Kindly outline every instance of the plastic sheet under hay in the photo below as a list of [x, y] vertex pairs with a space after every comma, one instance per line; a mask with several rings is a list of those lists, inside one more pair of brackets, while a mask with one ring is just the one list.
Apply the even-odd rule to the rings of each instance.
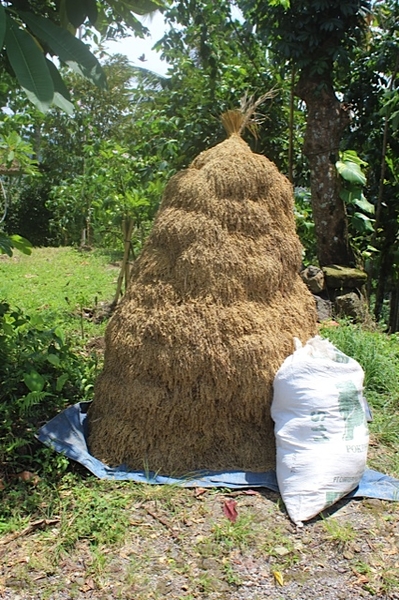
[[294, 351], [293, 336], [305, 341], [316, 333], [316, 318], [314, 301], [298, 274], [301, 261], [301, 246], [295, 231], [292, 188], [287, 180], [267, 158], [252, 153], [247, 144], [237, 135], [232, 135], [228, 140], [199, 155], [189, 168], [173, 177], [168, 185], [151, 234], [135, 266], [129, 288], [107, 328], [105, 366], [96, 383], [94, 400], [88, 414], [90, 451], [98, 458], [112, 466], [125, 463], [132, 469], [147, 469], [168, 475], [184, 475], [200, 469], [217, 470], [234, 469], [260, 471], [275, 467], [275, 443], [270, 411], [274, 375], [285, 358]]

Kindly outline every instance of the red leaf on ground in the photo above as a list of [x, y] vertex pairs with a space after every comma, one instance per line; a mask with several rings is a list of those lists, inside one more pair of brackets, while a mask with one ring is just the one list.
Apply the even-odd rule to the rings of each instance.
[[223, 507], [223, 512], [226, 517], [232, 522], [235, 523], [236, 520], [238, 516], [237, 509], [236, 511], [237, 502], [234, 500], [225, 500]]

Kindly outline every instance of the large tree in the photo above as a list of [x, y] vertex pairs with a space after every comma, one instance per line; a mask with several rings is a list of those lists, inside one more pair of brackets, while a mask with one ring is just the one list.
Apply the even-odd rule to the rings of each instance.
[[345, 205], [340, 196], [340, 183], [336, 168], [341, 137], [350, 120], [349, 106], [342, 102], [337, 94], [336, 69], [345, 65], [349, 69], [351, 52], [360, 42], [366, 23], [370, 2], [363, 0], [352, 0], [344, 3], [339, 0], [278, 0], [240, 0], [239, 4], [248, 20], [255, 25], [259, 39], [268, 45], [271, 51], [280, 61], [285, 60], [296, 73], [295, 93], [307, 104], [307, 123], [304, 146], [304, 152], [310, 165], [313, 215], [317, 240], [319, 262], [322, 266], [334, 263], [354, 266], [355, 260], [349, 241]]

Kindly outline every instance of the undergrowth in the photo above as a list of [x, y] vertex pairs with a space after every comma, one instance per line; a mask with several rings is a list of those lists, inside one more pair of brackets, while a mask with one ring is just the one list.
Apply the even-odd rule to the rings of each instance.
[[0, 468], [5, 478], [20, 471], [40, 469], [46, 462], [42, 450], [35, 438], [37, 429], [70, 404], [90, 398], [95, 377], [99, 367], [96, 355], [88, 353], [71, 338], [59, 327], [51, 327], [52, 323], [42, 314], [27, 315], [19, 309], [13, 308], [5, 302], [0, 302], [0, 379], [2, 383], [0, 391]]

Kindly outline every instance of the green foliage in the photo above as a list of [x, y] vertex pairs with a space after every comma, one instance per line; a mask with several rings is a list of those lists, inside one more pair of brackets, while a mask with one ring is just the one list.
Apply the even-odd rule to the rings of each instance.
[[314, 223], [312, 217], [311, 192], [306, 188], [297, 187], [294, 189], [295, 205], [294, 209], [295, 215], [297, 232], [303, 246], [303, 255], [302, 259], [305, 266], [317, 263], [316, 245], [316, 241], [314, 229]]
[[[91, 546], [98, 547], [105, 545], [117, 545], [123, 542], [125, 536], [126, 516], [124, 509], [126, 505], [126, 495], [123, 488], [112, 493], [104, 489], [102, 494], [97, 488], [77, 483], [74, 488], [73, 494], [67, 496], [64, 505], [65, 514], [74, 513], [73, 524], [66, 519], [62, 520], [56, 551], [73, 549], [79, 540], [87, 540]], [[70, 488], [67, 478], [60, 490], [61, 497]]]
[[4, 59], [10, 73], [18, 82], [31, 102], [43, 113], [47, 112], [50, 106], [54, 105], [71, 114], [73, 110], [68, 91], [54, 62], [46, 58], [47, 54], [58, 57], [60, 61], [102, 88], [106, 86], [105, 75], [98, 60], [83, 41], [75, 37], [76, 27], [85, 25], [86, 35], [94, 35], [89, 26], [95, 26], [105, 36], [115, 36], [114, 22], [119, 21], [117, 31], [121, 36], [127, 27], [142, 36], [147, 32], [133, 13], [144, 14], [163, 7], [161, 0], [133, 0], [126, 2], [119, 0], [110, 0], [102, 5], [99, 11], [95, 1], [63, 0], [54, 8], [53, 3], [42, 1], [38, 7], [36, 2], [30, 1], [23, 3], [13, 0], [5, 6], [1, 4], [0, 20], [1, 24], [0, 33], [1, 48], [0, 57]]
[[292, 61], [299, 70], [307, 72], [309, 76], [331, 79], [331, 70], [333, 65], [337, 64], [349, 66], [350, 61], [350, 51], [357, 46], [366, 27], [366, 16], [370, 9], [370, 2], [363, 0], [354, 0], [344, 3], [337, 0], [327, 2], [323, 0], [303, 0], [290, 3], [272, 0], [268, 2], [261, 0], [240, 0], [238, 4], [248, 19], [256, 25], [259, 38], [267, 41], [273, 51], [280, 59]]
[[365, 263], [370, 276], [370, 292], [376, 291], [376, 300], [374, 304], [375, 317], [378, 321], [384, 314], [383, 306], [391, 295], [391, 315], [389, 319], [392, 331], [397, 330], [395, 315], [397, 304], [395, 297], [398, 275], [396, 251], [399, 228], [399, 183], [396, 166], [399, 153], [399, 142], [396, 126], [396, 117], [398, 90], [398, 30], [399, 6], [397, 2], [391, 0], [373, 5], [373, 21], [367, 37], [367, 45], [358, 47], [350, 70], [341, 71], [339, 75], [345, 101], [352, 106], [352, 125], [345, 135], [344, 147], [353, 149], [367, 161], [367, 186], [365, 193], [369, 202], [375, 206], [375, 220], [369, 260]]
[[356, 325], [342, 324], [338, 327], [325, 329], [322, 333], [343, 352], [358, 361], [365, 373], [365, 395], [372, 408], [373, 416], [373, 421], [370, 425], [371, 430], [380, 444], [394, 447], [397, 442], [399, 429], [399, 416], [398, 411], [399, 389], [398, 375], [399, 369], [399, 348], [397, 335], [389, 335], [376, 331], [367, 331]]
[[50, 230], [50, 219], [54, 216], [46, 205], [49, 194], [49, 184], [46, 177], [34, 179], [23, 177], [17, 188], [13, 187], [13, 195], [11, 207], [8, 211], [4, 224], [5, 230], [9, 235], [13, 232], [17, 232], [25, 238], [29, 238], [29, 242], [34, 246], [48, 246], [57, 244], [57, 236], [54, 236]]
[[340, 160], [336, 162], [336, 167], [342, 181], [342, 185], [340, 195], [347, 207], [349, 218], [349, 225], [352, 230], [352, 243], [364, 259], [370, 258], [376, 250], [371, 244], [375, 221], [370, 215], [374, 215], [375, 209], [374, 205], [369, 202], [364, 195], [363, 190], [367, 180], [366, 175], [363, 168], [368, 166], [364, 160], [360, 159], [355, 151], [351, 150], [347, 150], [340, 153]]
[[23, 253], [30, 256], [32, 247], [31, 242], [21, 236], [17, 235], [13, 235], [9, 236], [0, 231], [0, 254], [6, 254], [11, 257], [13, 254], [13, 250], [16, 249]]
[[[51, 320], [52, 326], [66, 327], [77, 336], [81, 333], [82, 306], [91, 314], [112, 299], [115, 292], [116, 280], [119, 270], [118, 265], [110, 262], [109, 253], [93, 252], [80, 252], [73, 249], [64, 248], [35, 248], [29, 257], [18, 254], [11, 260], [7, 259], [0, 261], [0, 298], [5, 298], [9, 304], [17, 306], [29, 315], [33, 313], [45, 314], [47, 319]], [[105, 326], [85, 319], [84, 327], [85, 336], [102, 334]]]
[[50, 198], [47, 204], [52, 211], [54, 229], [58, 231], [61, 239], [74, 243], [79, 243], [83, 228], [87, 232], [86, 243], [116, 248], [121, 247], [121, 227], [123, 219], [132, 218], [134, 222], [133, 247], [139, 252], [159, 202], [168, 172], [158, 169], [155, 160], [144, 161], [130, 155], [126, 149], [113, 142], [104, 142], [100, 144], [87, 145], [84, 149], [84, 171], [82, 175], [53, 188]]
[[[111, 298], [114, 292], [113, 271], [105, 257], [82, 255], [69, 249], [33, 250], [32, 256], [25, 259], [21, 254], [10, 260], [1, 261], [0, 297], [9, 299], [0, 303], [0, 468], [5, 474], [26, 470], [41, 473], [45, 471], [51, 478], [64, 469], [67, 463], [53, 453], [49, 453], [34, 439], [37, 429], [65, 407], [78, 401], [90, 399], [94, 380], [99, 369], [96, 355], [83, 347], [83, 341], [77, 339], [78, 332], [86, 336], [88, 331], [99, 334], [103, 332], [104, 326], [82, 321], [83, 309], [96, 308], [96, 299]], [[12, 308], [18, 304], [21, 308]]]
[[368, 391], [395, 396], [399, 395], [399, 385], [397, 375], [399, 368], [399, 349], [396, 336], [391, 336], [378, 332], [367, 331], [356, 325], [343, 324], [338, 327], [325, 329], [323, 334], [343, 352], [360, 363], [365, 372], [365, 386]]
[[53, 100], [54, 94], [54, 88], [52, 78], [46, 63], [45, 57], [39, 46], [34, 39], [26, 30], [19, 27], [17, 23], [7, 14], [6, 25], [7, 26], [5, 40], [9, 62], [17, 78], [19, 83], [31, 102], [42, 112], [46, 112]]
[[[37, 175], [37, 161], [32, 158], [32, 147], [30, 143], [25, 140], [19, 135], [15, 131], [11, 130], [10, 132], [0, 136], [0, 164], [4, 169], [16, 168], [32, 176]], [[6, 176], [0, 182], [0, 200], [3, 210], [3, 214], [0, 219], [0, 254], [6, 254], [11, 257], [14, 249], [17, 249], [25, 254], [30, 254], [31, 250], [31, 243], [19, 234], [8, 235], [2, 230], [4, 226], [3, 223], [7, 215], [12, 193], [13, 188], [10, 177], [7, 185]]]
[[8, 126], [11, 119], [6, 116], [3, 121], [3, 125], [5, 133], [0, 136], [0, 164], [3, 168], [8, 169], [14, 166], [17, 167], [20, 171], [30, 175], [37, 175], [37, 160], [32, 158], [33, 152], [32, 144], [18, 134], [16, 130], [11, 129], [7, 132]]
[[[220, 0], [216, 11], [214, 2], [203, 0], [193, 3], [187, 0], [182, 0], [165, 13], [165, 17], [171, 28], [155, 46], [172, 66], [168, 80], [161, 83], [162, 89], [147, 92], [147, 108], [154, 110], [154, 115], [162, 129], [160, 136], [176, 140], [179, 151], [173, 166], [178, 169], [186, 167], [199, 152], [225, 139], [225, 133], [220, 123], [220, 115], [226, 110], [239, 107], [241, 98], [246, 94], [258, 97], [271, 88], [278, 88], [278, 92], [272, 102], [267, 102], [257, 110], [263, 126], [259, 128], [259, 137], [255, 140], [249, 135], [244, 136], [256, 152], [264, 153], [282, 169], [287, 169], [287, 136], [289, 86], [283, 73], [273, 67], [267, 57], [266, 48], [248, 27], [234, 17], [231, 3], [226, 0]], [[225, 43], [227, 37], [230, 43]]]
[[92, 381], [96, 371], [96, 362], [88, 360], [84, 361], [66, 338], [64, 332], [59, 328], [55, 328], [41, 315], [28, 315], [20, 310], [11, 308], [9, 304], [3, 301], [0, 305], [0, 377], [2, 384], [0, 393], [1, 433], [0, 463], [4, 471], [26, 468], [32, 462], [31, 453], [36, 444], [34, 435], [37, 428], [78, 397], [83, 400], [87, 398], [92, 388]]

